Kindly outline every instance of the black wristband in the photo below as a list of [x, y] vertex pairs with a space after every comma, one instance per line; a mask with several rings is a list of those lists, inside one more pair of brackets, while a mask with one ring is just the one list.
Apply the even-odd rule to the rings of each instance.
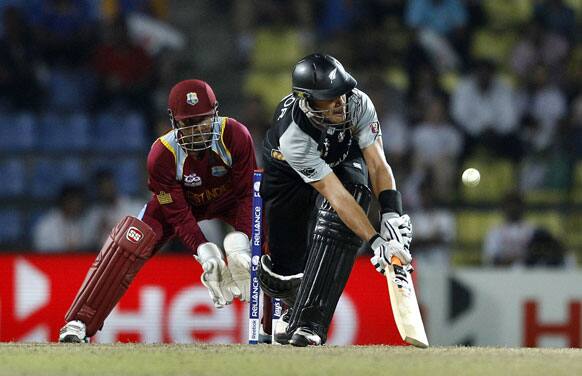
[[378, 199], [380, 205], [381, 213], [382, 214], [389, 212], [395, 212], [402, 216], [403, 211], [401, 195], [399, 191], [395, 190], [388, 189], [380, 192]]
[[381, 238], [380, 234], [376, 233], [368, 242], [369, 246], [372, 247], [374, 242], [378, 239]]

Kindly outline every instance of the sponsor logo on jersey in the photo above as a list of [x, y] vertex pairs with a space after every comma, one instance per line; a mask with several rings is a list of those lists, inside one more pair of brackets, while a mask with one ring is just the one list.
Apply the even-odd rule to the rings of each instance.
[[160, 193], [156, 195], [158, 202], [162, 205], [170, 204], [173, 203], [173, 200], [170, 194], [163, 191], [160, 192]]
[[308, 178], [310, 178], [315, 175], [316, 171], [314, 168], [305, 168], [298, 171], [303, 175]]
[[191, 173], [193, 174], [187, 175], [184, 178], [184, 185], [190, 187], [194, 187], [201, 186], [202, 184], [202, 182], [201, 177], [197, 176], [195, 173]]
[[207, 189], [202, 192], [198, 193], [187, 191], [185, 192], [187, 200], [194, 206], [200, 206], [205, 205], [221, 197], [232, 189], [231, 184], [227, 183], [218, 187]]
[[379, 132], [379, 123], [377, 122], [373, 122], [369, 125], [371, 133], [376, 134], [380, 133]]
[[280, 161], [284, 161], [285, 159], [282, 153], [277, 149], [272, 149], [271, 152], [271, 157], [275, 159]]
[[219, 177], [223, 176], [227, 174], [227, 170], [226, 167], [222, 166], [215, 166], [211, 167], [211, 172], [212, 176]]
[[140, 230], [135, 227], [131, 226], [127, 231], [126, 235], [126, 239], [132, 243], [136, 244], [143, 238], [143, 234]]
[[199, 102], [199, 100], [196, 92], [190, 92], [186, 94], [186, 101], [189, 105], [194, 106]]

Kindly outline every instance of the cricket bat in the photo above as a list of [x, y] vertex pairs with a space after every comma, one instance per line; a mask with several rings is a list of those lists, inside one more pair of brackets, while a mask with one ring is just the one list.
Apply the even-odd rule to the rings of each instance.
[[424, 327], [417, 300], [411, 276], [402, 266], [401, 261], [396, 257], [392, 257], [392, 265], [388, 266], [386, 275], [388, 286], [391, 305], [395, 321], [400, 335], [404, 341], [414, 346], [426, 349], [429, 345]]

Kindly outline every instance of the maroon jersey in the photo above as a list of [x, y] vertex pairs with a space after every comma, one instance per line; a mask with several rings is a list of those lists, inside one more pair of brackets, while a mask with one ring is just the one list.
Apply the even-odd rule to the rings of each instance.
[[250, 134], [246, 127], [232, 118], [219, 117], [215, 126], [220, 127], [221, 138], [213, 142], [211, 148], [204, 151], [200, 159], [196, 159], [188, 155], [177, 143], [174, 131], [170, 131], [155, 141], [148, 156], [147, 167], [149, 176], [148, 185], [153, 194], [145, 209], [142, 219], [152, 227], [156, 233], [159, 246], [171, 236], [176, 235], [194, 252], [198, 245], [206, 241], [197, 221], [207, 219], [220, 219], [230, 224], [238, 231], [242, 231], [250, 237], [251, 227], [252, 177], [256, 164], [254, 145]]

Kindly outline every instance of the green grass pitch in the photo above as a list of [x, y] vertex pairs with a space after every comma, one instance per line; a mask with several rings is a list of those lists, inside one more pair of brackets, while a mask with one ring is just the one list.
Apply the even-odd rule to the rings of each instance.
[[97, 345], [57, 344], [9, 344], [0, 344], [0, 376], [39, 375], [47, 376], [58, 375], [150, 375], [154, 376], [175, 375], [251, 375], [255, 376], [314, 375], [403, 375], [420, 375], [424, 376], [451, 375], [582, 375], [582, 349], [528, 349], [465, 347], [435, 347], [424, 350], [408, 347], [370, 346], [325, 346], [317, 348], [295, 348], [287, 346], [251, 345], [161, 345], [127, 344]]

